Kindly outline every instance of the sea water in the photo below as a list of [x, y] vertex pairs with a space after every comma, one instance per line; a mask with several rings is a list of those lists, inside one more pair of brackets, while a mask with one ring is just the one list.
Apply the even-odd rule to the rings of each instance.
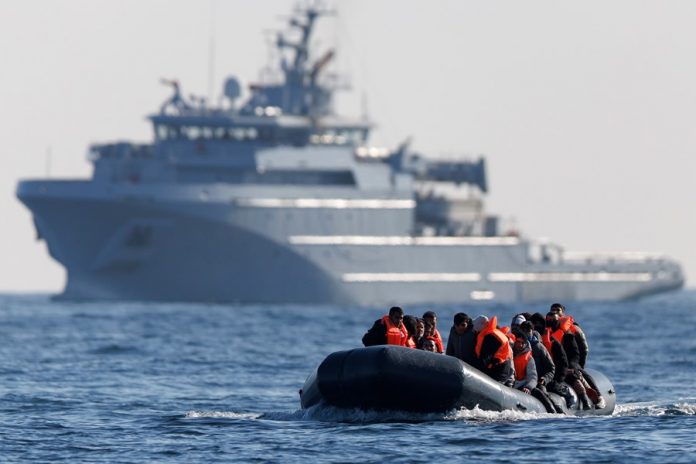
[[[300, 410], [298, 392], [308, 374], [331, 352], [359, 347], [362, 334], [388, 309], [334, 306], [71, 302], [52, 302], [47, 295], [0, 295], [0, 462], [300, 462], [452, 462], [467, 460], [493, 462], [696, 462], [696, 291], [686, 291], [632, 302], [569, 304], [569, 311], [584, 328], [590, 344], [589, 366], [604, 372], [614, 383], [618, 400], [613, 416], [580, 418], [515, 412], [455, 411], [439, 414], [384, 413], [323, 407]], [[436, 310], [443, 338], [447, 336], [454, 313], [497, 315], [505, 325], [517, 311], [546, 312], [549, 303], [541, 305], [514, 305], [405, 307], [406, 313], [420, 315], [427, 309]], [[436, 391], [423, 391], [422, 396], [437, 395]]]

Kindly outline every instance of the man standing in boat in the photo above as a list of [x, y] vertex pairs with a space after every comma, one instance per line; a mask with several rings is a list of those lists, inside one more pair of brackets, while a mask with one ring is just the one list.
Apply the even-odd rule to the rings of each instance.
[[395, 306], [390, 308], [389, 314], [374, 322], [373, 326], [369, 329], [362, 339], [364, 346], [385, 345], [394, 345], [405, 346], [408, 338], [408, 333], [406, 328], [403, 323], [404, 315], [402, 308]]

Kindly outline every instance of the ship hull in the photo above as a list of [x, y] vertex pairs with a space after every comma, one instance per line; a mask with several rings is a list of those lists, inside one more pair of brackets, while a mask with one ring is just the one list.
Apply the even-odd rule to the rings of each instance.
[[[269, 203], [237, 204], [193, 195], [169, 197], [132, 188], [117, 192], [96, 190], [87, 183], [25, 182], [19, 185], [18, 196], [32, 210], [39, 236], [46, 240], [50, 254], [67, 269], [67, 284], [60, 298], [73, 299], [279, 303], [354, 304], [360, 305], [462, 303], [470, 301], [533, 302], [588, 300], [623, 300], [679, 288], [683, 283], [680, 267], [671, 261], [659, 260], [636, 263], [570, 264], [529, 262], [527, 242], [511, 237], [467, 238], [410, 237], [403, 233], [405, 222], [401, 213], [385, 224], [383, 211], [367, 211], [358, 220], [342, 221], [360, 212], [330, 215], [319, 208], [293, 211], [267, 207]], [[356, 233], [372, 226], [371, 235]]]

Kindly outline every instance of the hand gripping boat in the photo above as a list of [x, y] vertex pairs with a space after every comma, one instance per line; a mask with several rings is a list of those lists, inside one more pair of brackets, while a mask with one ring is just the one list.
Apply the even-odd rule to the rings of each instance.
[[[532, 396], [497, 383], [485, 374], [455, 357], [396, 346], [381, 345], [331, 353], [307, 379], [300, 393], [301, 407], [307, 408], [322, 402], [337, 407], [382, 410], [393, 410], [424, 413], [441, 412], [462, 408], [495, 411], [511, 410], [542, 413], [547, 412], [541, 402]], [[616, 397], [613, 386], [606, 376], [595, 370], [587, 370], [607, 403], [602, 409], [582, 410], [577, 400], [570, 408], [564, 399], [558, 395], [550, 393], [551, 399], [569, 415], [609, 415], [615, 409]]]

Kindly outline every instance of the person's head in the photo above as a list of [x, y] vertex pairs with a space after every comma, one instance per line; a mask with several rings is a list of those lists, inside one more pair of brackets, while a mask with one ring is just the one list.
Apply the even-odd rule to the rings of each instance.
[[453, 326], [457, 334], [461, 335], [465, 333], [471, 329], [471, 320], [467, 314], [462, 312], [455, 314], [453, 322]]
[[552, 331], [554, 331], [558, 328], [559, 324], [559, 320], [560, 318], [558, 313], [556, 312], [548, 312], [546, 315], [545, 321], [546, 323], [546, 327], [551, 328]]
[[511, 322], [511, 328], [515, 328], [519, 326], [521, 323], [526, 321], [526, 318], [521, 314], [515, 315]]
[[416, 338], [419, 338], [424, 336], [425, 326], [423, 319], [419, 318], [418, 318], [416, 322]]
[[403, 320], [404, 316], [404, 313], [402, 308], [395, 306], [390, 308], [389, 313], [389, 317], [392, 323], [397, 326], [401, 324]]
[[431, 323], [433, 327], [437, 327], [437, 317], [435, 312], [428, 310], [430, 311], [426, 311], [423, 315], [423, 319], [426, 321]]
[[529, 321], [531, 319], [532, 315], [531, 313], [527, 312], [523, 312], [519, 314], [523, 316], [524, 316], [525, 320]]
[[476, 332], [481, 332], [486, 325], [487, 325], [489, 321], [487, 317], [483, 315], [480, 315], [474, 319], [472, 323], [473, 330]]
[[519, 325], [518, 329], [524, 337], [530, 339], [528, 338], [532, 337], [534, 328], [533, 324], [529, 321], [525, 321]]
[[566, 310], [565, 306], [560, 303], [553, 303], [550, 307], [549, 312], [553, 312], [557, 313], [561, 316], [565, 315]]
[[424, 321], [424, 332], [423, 336], [425, 337], [429, 337], [433, 336], [435, 328], [429, 321], [425, 320]]
[[523, 334], [518, 331], [515, 335], [515, 341], [513, 345], [513, 353], [516, 354], [524, 353], [530, 349], [529, 343], [527, 339]]
[[434, 340], [435, 339], [433, 339], [429, 337], [424, 340], [422, 345], [422, 349], [425, 351], [436, 352], [437, 350], [436, 344]]
[[541, 334], [544, 334], [546, 326], [545, 318], [542, 314], [537, 312], [537, 313], [532, 314], [532, 315], [530, 319], [534, 327], [534, 331], [535, 330]]
[[409, 315], [405, 315], [403, 319], [403, 323], [409, 335], [410, 336], [414, 336], [416, 333], [416, 318], [413, 316]]

